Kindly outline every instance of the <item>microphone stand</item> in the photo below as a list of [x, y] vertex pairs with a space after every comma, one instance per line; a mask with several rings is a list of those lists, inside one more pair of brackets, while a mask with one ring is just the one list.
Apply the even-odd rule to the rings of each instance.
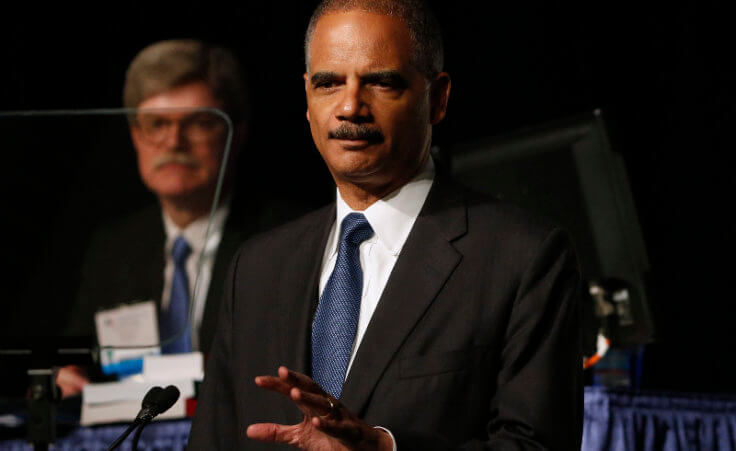
[[57, 419], [57, 405], [61, 398], [59, 389], [56, 385], [56, 367], [74, 363], [87, 365], [93, 361], [95, 352], [87, 339], [55, 337], [54, 339], [20, 337], [0, 337], [0, 367], [3, 371], [8, 368], [22, 370], [29, 376], [30, 392], [27, 402], [27, 441], [32, 444], [34, 450], [46, 450], [56, 441]]
[[143, 430], [151, 421], [152, 420], [147, 420], [142, 422], [140, 426], [137, 430], [134, 436], [132, 443], [132, 451], [137, 451], [138, 449], [138, 443]]
[[131, 423], [124, 433], [120, 436], [108, 447], [107, 451], [112, 451], [122, 443], [135, 428], [139, 426], [141, 420], [137, 419], [132, 423]]
[[56, 438], [56, 421], [57, 405], [61, 397], [55, 382], [55, 374], [52, 368], [28, 369], [31, 382], [30, 389], [30, 397], [28, 401], [28, 439], [33, 445], [33, 450], [48, 450], [49, 444], [54, 442]]

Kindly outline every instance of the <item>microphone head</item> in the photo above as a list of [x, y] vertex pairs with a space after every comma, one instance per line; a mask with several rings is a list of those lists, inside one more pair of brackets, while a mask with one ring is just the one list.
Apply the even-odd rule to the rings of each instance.
[[156, 399], [157, 415], [164, 412], [173, 406], [178, 399], [180, 395], [179, 391], [174, 385], [169, 385], [164, 389]]
[[148, 391], [142, 401], [141, 405], [143, 409], [149, 408], [153, 406], [158, 398], [164, 390], [161, 386], [154, 386]]

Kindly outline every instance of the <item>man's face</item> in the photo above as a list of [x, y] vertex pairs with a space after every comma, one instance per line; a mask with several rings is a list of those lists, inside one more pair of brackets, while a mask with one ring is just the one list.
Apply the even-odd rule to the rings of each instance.
[[412, 41], [407, 28], [398, 18], [358, 11], [328, 13], [318, 21], [311, 43], [309, 71], [304, 77], [308, 108], [307, 115], [313, 139], [317, 147], [338, 185], [342, 182], [357, 184], [367, 188], [402, 185], [413, 176], [426, 159], [431, 139], [431, 126], [443, 118], [449, 88], [449, 79], [445, 73], [439, 76], [445, 83], [444, 97], [433, 93], [433, 85], [412, 64]]
[[203, 82], [192, 82], [148, 98], [140, 103], [135, 123], [131, 127], [131, 135], [137, 152], [139, 172], [145, 185], [160, 198], [183, 201], [194, 196], [211, 196], [215, 188], [222, 160], [228, 127], [221, 117], [196, 108], [222, 108], [222, 102], [216, 99], [208, 85]]

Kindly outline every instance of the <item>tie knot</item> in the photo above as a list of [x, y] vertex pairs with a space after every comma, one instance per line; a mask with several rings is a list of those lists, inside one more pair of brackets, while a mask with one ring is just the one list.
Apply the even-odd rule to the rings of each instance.
[[373, 230], [364, 215], [360, 213], [350, 213], [342, 220], [342, 241], [357, 245], [358, 245], [373, 235]]
[[176, 264], [181, 265], [186, 261], [191, 252], [191, 247], [183, 236], [179, 236], [175, 241], [173, 245], [172, 251], [172, 255], [173, 259]]

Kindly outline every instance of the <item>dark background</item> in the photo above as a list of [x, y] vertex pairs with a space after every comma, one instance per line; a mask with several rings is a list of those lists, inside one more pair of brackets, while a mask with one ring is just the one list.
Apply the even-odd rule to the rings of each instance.
[[[624, 156], [651, 264], [650, 293], [658, 340], [645, 353], [644, 383], [647, 388], [719, 392], [736, 391], [736, 373], [732, 361], [733, 333], [732, 241], [730, 152], [734, 105], [733, 40], [725, 12], [717, 2], [659, 5], [567, 2], [562, 6], [540, 1], [492, 2], [480, 9], [475, 2], [436, 2], [436, 10], [445, 29], [447, 68], [454, 80], [447, 119], [435, 130], [435, 143], [443, 147], [602, 108], [614, 149]], [[291, 197], [296, 202], [316, 206], [328, 202], [335, 191], [312, 143], [304, 113], [302, 38], [314, 1], [294, 0], [275, 2], [211, 2], [193, 1], [114, 4], [94, 7], [46, 6], [11, 7], [3, 15], [0, 110], [119, 107], [126, 64], [144, 45], [165, 38], [200, 38], [232, 48], [248, 69], [254, 115], [250, 143], [240, 177], [254, 187], [252, 196]]]

